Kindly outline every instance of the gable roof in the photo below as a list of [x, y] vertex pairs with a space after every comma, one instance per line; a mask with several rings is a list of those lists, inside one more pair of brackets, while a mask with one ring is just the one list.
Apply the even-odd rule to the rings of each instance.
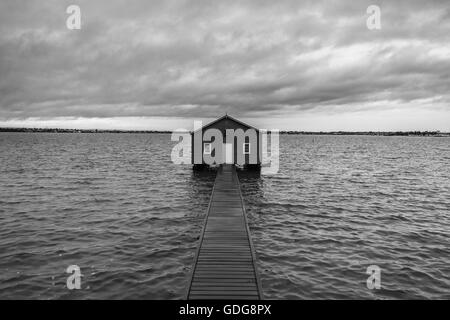
[[202, 130], [211, 126], [225, 119], [228, 119], [237, 123], [241, 125], [250, 129], [254, 129], [258, 132], [260, 131], [258, 129], [232, 117], [227, 114], [225, 114], [225, 115], [203, 126], [203, 127], [196, 130], [193, 132], [196, 132], [200, 130]]

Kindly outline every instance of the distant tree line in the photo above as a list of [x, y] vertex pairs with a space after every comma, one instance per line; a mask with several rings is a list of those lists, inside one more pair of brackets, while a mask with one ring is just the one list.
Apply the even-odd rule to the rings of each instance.
[[74, 129], [52, 128], [14, 128], [0, 127], [0, 132], [17, 132], [52, 133], [159, 133], [171, 133], [171, 131], [147, 130], [126, 130], [104, 129], [106, 130], [98, 129]]
[[443, 133], [439, 131], [326, 131], [328, 132], [321, 131], [317, 132], [305, 131], [280, 131], [280, 134], [289, 134], [312, 135], [361, 135], [384, 136], [450, 136], [450, 133]]
[[[388, 132], [380, 131], [320, 131], [316, 132], [312, 131], [280, 131], [280, 134], [295, 135], [360, 135], [383, 136], [450, 136], [450, 133], [443, 133], [439, 131], [390, 131]], [[156, 130], [124, 130], [104, 129], [106, 130], [98, 129], [74, 129], [52, 128], [16, 128], [0, 127], [0, 132], [32, 132], [39, 133], [129, 133], [166, 134], [170, 134], [172, 131]]]

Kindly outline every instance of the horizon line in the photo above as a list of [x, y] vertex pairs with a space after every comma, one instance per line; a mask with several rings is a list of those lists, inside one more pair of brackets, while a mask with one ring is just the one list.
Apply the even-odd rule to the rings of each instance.
[[[88, 129], [49, 127], [6, 127], [0, 126], [0, 132], [31, 132], [44, 133], [172, 133], [177, 130], [140, 129], [100, 129], [92, 128]], [[390, 130], [386, 131], [372, 130], [363, 131], [359, 130], [328, 130], [326, 131], [322, 130], [318, 131], [304, 130], [279, 130], [279, 134], [400, 134], [405, 135], [409, 134], [418, 135], [430, 134], [435, 135], [450, 135], [450, 132], [448, 132], [437, 130]], [[191, 132], [191, 130], [187, 130], [184, 132]], [[181, 132], [178, 129], [177, 132]]]

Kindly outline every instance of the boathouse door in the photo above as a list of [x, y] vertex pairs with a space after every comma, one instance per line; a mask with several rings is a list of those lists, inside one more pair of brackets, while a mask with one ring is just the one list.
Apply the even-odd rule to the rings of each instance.
[[233, 164], [234, 157], [233, 156], [233, 144], [229, 143], [225, 143], [224, 145], [225, 163], [228, 164]]

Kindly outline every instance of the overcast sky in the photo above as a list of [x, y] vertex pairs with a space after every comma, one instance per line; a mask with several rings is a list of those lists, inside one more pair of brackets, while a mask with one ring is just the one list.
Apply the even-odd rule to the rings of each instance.
[[[219, 1], [205, 0], [181, 1], [128, 0], [82, 1], [41, 0], [0, 0], [0, 126], [76, 127], [81, 128], [160, 129], [191, 128], [193, 119], [209, 120], [226, 112], [262, 128], [306, 130], [434, 130], [450, 131], [450, 0], [397, 0], [384, 1], [366, 0]], [[82, 30], [67, 30], [66, 25], [66, 9], [71, 3], [81, 6]], [[372, 4], [381, 6], [381, 30], [367, 30], [367, 7]]]

